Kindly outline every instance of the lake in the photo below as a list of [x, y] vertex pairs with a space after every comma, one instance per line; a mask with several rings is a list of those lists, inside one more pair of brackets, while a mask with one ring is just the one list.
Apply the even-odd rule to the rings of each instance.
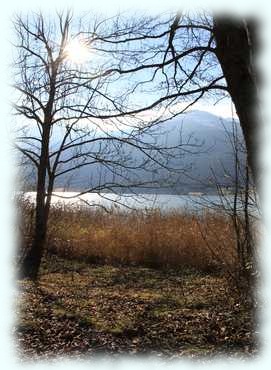
[[[143, 209], [141, 210], [159, 209], [163, 212], [178, 210], [193, 212], [200, 212], [210, 208], [215, 208], [217, 209], [221, 207], [221, 200], [219, 196], [213, 195], [180, 195], [158, 194], [125, 194], [119, 195], [111, 193], [87, 193], [79, 196], [79, 193], [73, 192], [55, 192], [52, 198], [52, 205], [63, 204], [74, 206], [79, 205], [83, 206], [104, 207], [109, 210], [112, 207], [118, 209]], [[232, 205], [234, 196], [228, 195], [224, 197], [224, 204]], [[26, 193], [27, 197], [34, 201], [35, 199], [35, 192]]]

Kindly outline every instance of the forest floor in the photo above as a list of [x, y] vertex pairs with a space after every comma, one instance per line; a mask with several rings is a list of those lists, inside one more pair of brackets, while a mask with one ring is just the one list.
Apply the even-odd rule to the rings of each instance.
[[189, 269], [180, 270], [174, 269], [161, 270], [135, 266], [124, 267], [108, 265], [96, 265], [70, 260], [66, 260], [52, 255], [47, 257], [43, 263], [39, 281], [35, 284], [27, 279], [18, 281], [18, 293], [16, 309], [18, 319], [15, 330], [16, 342], [19, 357], [23, 360], [43, 359], [73, 356], [82, 358], [92, 355], [154, 355], [170, 358], [186, 357], [199, 358], [209, 356], [225, 355], [246, 357], [256, 355], [258, 346], [254, 333], [256, 328], [253, 310], [246, 304], [241, 302], [229, 287], [226, 278], [218, 274], [204, 273]]

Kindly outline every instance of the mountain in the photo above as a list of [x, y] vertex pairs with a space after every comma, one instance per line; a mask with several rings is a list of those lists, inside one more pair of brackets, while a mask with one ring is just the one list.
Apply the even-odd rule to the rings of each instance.
[[[184, 156], [183, 163], [191, 167], [188, 174], [190, 178], [184, 179], [186, 192], [191, 190], [195, 191], [207, 191], [210, 184], [210, 192], [214, 187], [214, 176], [218, 183], [225, 186], [231, 186], [234, 177], [235, 155], [233, 144], [235, 132], [239, 145], [243, 148], [244, 142], [242, 133], [239, 122], [228, 119], [223, 119], [213, 114], [203, 111], [191, 111], [162, 124], [169, 130], [167, 137], [168, 141], [172, 144], [176, 143], [177, 134], [180, 129], [184, 144], [189, 138], [189, 142], [196, 145], [194, 153]], [[240, 151], [238, 155], [240, 163], [240, 167], [244, 169], [245, 157], [244, 152]]]
[[[225, 119], [204, 111], [193, 110], [165, 122], [155, 125], [149, 133], [143, 133], [139, 138], [145, 143], [171, 147], [177, 146], [181, 141], [183, 145], [181, 149], [171, 149], [171, 155], [166, 166], [180, 169], [179, 173], [169, 172], [153, 163], [147, 163], [147, 169], [142, 168], [141, 164], [146, 156], [134, 148], [127, 145], [117, 147], [107, 143], [102, 149], [103, 165], [95, 163], [90, 166], [83, 166], [75, 171], [63, 175], [56, 180], [55, 188], [69, 188], [69, 190], [79, 191], [91, 187], [95, 187], [101, 182], [117, 182], [124, 186], [127, 182], [125, 169], [118, 168], [118, 174], [112, 174], [105, 160], [111, 160], [120, 155], [127, 160], [127, 164], [138, 167], [129, 173], [129, 179], [136, 183], [154, 180], [160, 181], [161, 185], [152, 189], [136, 189], [140, 192], [151, 192], [184, 193], [194, 191], [213, 192], [215, 188], [213, 181], [215, 176], [217, 182], [226, 186], [230, 186], [232, 182], [232, 176], [234, 172], [234, 153], [231, 143], [233, 132], [233, 123], [231, 119]], [[242, 143], [243, 139], [239, 124], [235, 123], [238, 140]], [[95, 153], [98, 148], [98, 144], [93, 144], [91, 150]], [[244, 165], [244, 154], [240, 154], [240, 162]], [[69, 157], [71, 154], [67, 150], [62, 160]], [[154, 156], [158, 161], [162, 160], [157, 152]], [[65, 164], [61, 170], [69, 169]], [[122, 187], [119, 191], [130, 191]], [[161, 181], [164, 177], [163, 186]]]

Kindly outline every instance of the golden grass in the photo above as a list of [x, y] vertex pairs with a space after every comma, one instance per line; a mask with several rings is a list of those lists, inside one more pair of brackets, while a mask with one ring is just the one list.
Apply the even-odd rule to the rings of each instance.
[[[48, 228], [47, 250], [63, 257], [70, 258], [84, 258], [91, 262], [97, 263], [142, 265], [154, 267], [173, 267], [187, 266], [205, 270], [211, 269], [215, 267], [222, 268], [224, 264], [228, 268], [234, 266], [236, 259], [235, 235], [231, 221], [226, 215], [209, 212], [199, 215], [176, 212], [162, 214], [159, 210], [126, 212], [113, 209], [111, 213], [106, 213], [100, 209], [80, 207], [71, 207], [59, 205], [51, 209]], [[29, 203], [23, 201], [23, 230], [26, 243], [31, 233], [30, 220], [33, 216], [32, 207]]]
[[[186, 266], [208, 271], [214, 268], [233, 267], [236, 261], [236, 250], [234, 233], [232, 224], [229, 218], [225, 215], [207, 211], [201, 215], [177, 212], [162, 214], [158, 209], [147, 212], [139, 211], [128, 212], [117, 210], [107, 213], [99, 209], [76, 207], [59, 206], [52, 208], [49, 221], [48, 233], [47, 250], [63, 257], [85, 259], [95, 263], [119, 264], [128, 265], [139, 265], [155, 267], [174, 267]], [[24, 204], [24, 212], [29, 215], [24, 217], [25, 224], [24, 228], [29, 230], [30, 207], [28, 203], [27, 208]]]

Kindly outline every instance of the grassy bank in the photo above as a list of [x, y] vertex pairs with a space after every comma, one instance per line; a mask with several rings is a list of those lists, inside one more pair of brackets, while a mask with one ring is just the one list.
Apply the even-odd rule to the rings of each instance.
[[[173, 357], [185, 356], [196, 357], [221, 354], [248, 355], [256, 352], [254, 313], [250, 303], [243, 299], [230, 283], [229, 272], [236, 267], [235, 241], [232, 223], [226, 215], [209, 212], [198, 215], [176, 212], [163, 214], [157, 210], [125, 212], [114, 208], [109, 214], [100, 209], [76, 207], [65, 207], [60, 205], [51, 209], [48, 230], [48, 239], [38, 282], [34, 283], [28, 280], [19, 281], [16, 334], [19, 354], [25, 358], [35, 358], [72, 355], [77, 356], [103, 354], [155, 354]], [[25, 201], [20, 204], [21, 214], [22, 253], [31, 242], [34, 210], [32, 204]]]
[[[49, 221], [48, 233], [47, 250], [65, 258], [76, 258], [95, 263], [130, 265], [137, 265], [151, 267], [192, 267], [202, 271], [211, 271], [215, 269], [234, 268], [236, 260], [236, 249], [233, 228], [230, 219], [224, 215], [207, 211], [201, 215], [193, 215], [188, 213], [174, 212], [163, 214], [158, 210], [154, 210], [146, 212], [140, 211], [127, 212], [114, 209], [109, 214], [100, 209], [60, 206], [52, 208]], [[23, 207], [22, 227], [24, 238], [24, 247], [31, 242], [31, 226], [33, 219], [33, 211], [30, 203], [24, 202]]]

